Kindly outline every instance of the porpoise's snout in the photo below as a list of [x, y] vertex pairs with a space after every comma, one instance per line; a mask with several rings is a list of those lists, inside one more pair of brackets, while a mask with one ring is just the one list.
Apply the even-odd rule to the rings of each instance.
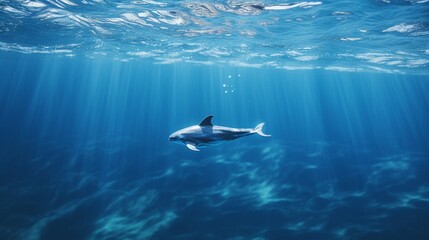
[[170, 141], [177, 141], [179, 138], [178, 134], [174, 133], [170, 135], [168, 139]]

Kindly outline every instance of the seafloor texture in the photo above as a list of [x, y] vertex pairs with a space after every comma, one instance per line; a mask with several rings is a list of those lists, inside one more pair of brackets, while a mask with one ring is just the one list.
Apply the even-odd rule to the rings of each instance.
[[[274, 142], [253, 145], [225, 147], [222, 153], [203, 153], [197, 156], [179, 151], [167, 151], [163, 154], [154, 153], [145, 158], [135, 143], [119, 149], [116, 145], [126, 145], [127, 139], [117, 139], [109, 143], [96, 143], [78, 151], [53, 145], [44, 147], [44, 154], [34, 155], [30, 152], [15, 155], [1, 171], [2, 179], [7, 178], [11, 184], [3, 184], [1, 191], [2, 219], [1, 235], [3, 239], [345, 239], [425, 239], [427, 231], [426, 219], [429, 212], [428, 155], [406, 152], [386, 154], [362, 150], [356, 151], [332, 143], [316, 142], [303, 145], [294, 143]], [[96, 145], [112, 145], [105, 148]]]

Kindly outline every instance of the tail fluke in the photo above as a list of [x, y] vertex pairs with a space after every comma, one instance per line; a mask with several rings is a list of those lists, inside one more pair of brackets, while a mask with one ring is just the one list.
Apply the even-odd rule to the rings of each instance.
[[265, 123], [261, 123], [259, 124], [255, 127], [254, 132], [261, 136], [265, 137], [269, 137], [272, 135], [268, 135], [262, 132], [262, 129]]

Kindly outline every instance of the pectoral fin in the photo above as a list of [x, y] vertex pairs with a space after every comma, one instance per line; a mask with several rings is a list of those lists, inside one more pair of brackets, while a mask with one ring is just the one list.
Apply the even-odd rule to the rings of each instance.
[[199, 151], [201, 150], [197, 149], [195, 144], [191, 143], [187, 142], [189, 143], [186, 143], [186, 145], [190, 150], [195, 151]]

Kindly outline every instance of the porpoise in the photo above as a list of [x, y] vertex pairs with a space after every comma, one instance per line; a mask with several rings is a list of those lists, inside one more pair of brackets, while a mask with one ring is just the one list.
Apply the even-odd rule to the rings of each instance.
[[169, 141], [180, 142], [184, 143], [190, 150], [196, 151], [200, 151], [199, 148], [217, 144], [225, 141], [232, 140], [246, 136], [257, 134], [264, 137], [270, 137], [271, 135], [263, 134], [262, 129], [265, 123], [260, 123], [254, 128], [235, 128], [220, 126], [213, 125], [211, 120], [214, 116], [210, 115], [202, 120], [200, 124], [188, 127], [175, 132], [169, 136]]

